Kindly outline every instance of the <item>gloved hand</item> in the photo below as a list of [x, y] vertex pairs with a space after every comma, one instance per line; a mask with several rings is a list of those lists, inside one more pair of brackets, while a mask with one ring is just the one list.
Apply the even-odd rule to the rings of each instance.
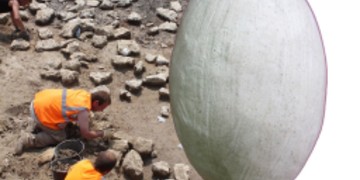
[[11, 34], [11, 38], [14, 39], [19, 39], [17, 38], [23, 39], [27, 41], [31, 40], [30, 39], [30, 36], [28, 30], [22, 31], [21, 31], [18, 29], [17, 29]]
[[21, 31], [19, 34], [19, 38], [21, 38], [27, 41], [31, 40], [30, 39], [30, 36], [28, 32], [26, 31]]

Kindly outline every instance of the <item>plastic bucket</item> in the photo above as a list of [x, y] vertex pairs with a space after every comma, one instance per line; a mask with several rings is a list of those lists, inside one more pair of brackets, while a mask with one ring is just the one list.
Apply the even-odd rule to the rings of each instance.
[[59, 152], [63, 150], [71, 150], [77, 153], [64, 158], [70, 158], [78, 156], [82, 156], [81, 155], [85, 148], [85, 146], [83, 142], [79, 140], [66, 140], [58, 144], [55, 148], [55, 159], [65, 159], [63, 158], [62, 158]]
[[[54, 160], [50, 163], [50, 167], [52, 171], [53, 179], [56, 180], [64, 180], [66, 176], [70, 166], [81, 160], [81, 158], [80, 156], [76, 156], [76, 157], [60, 159], [56, 159]], [[60, 164], [67, 167], [68, 168], [63, 167], [64, 169], [59, 168], [59, 164]]]

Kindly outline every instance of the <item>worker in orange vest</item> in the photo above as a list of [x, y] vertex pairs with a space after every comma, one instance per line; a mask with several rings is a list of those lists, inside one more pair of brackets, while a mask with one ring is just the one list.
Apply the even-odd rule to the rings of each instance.
[[30, 111], [35, 127], [42, 130], [36, 134], [24, 132], [21, 132], [21, 136], [15, 148], [14, 154], [17, 155], [22, 153], [24, 149], [34, 147], [38, 148], [56, 144], [66, 139], [66, 135], [65, 128], [68, 123], [75, 123], [79, 126], [81, 137], [89, 139], [108, 136], [101, 130], [89, 130], [89, 120], [90, 111], [103, 111], [107, 106], [111, 104], [111, 100], [109, 92], [102, 90], [91, 92], [79, 89], [78, 90], [72, 89], [45, 89], [35, 94], [35, 97], [30, 106]]
[[110, 172], [116, 164], [117, 160], [116, 155], [110, 150], [106, 150], [108, 151], [104, 151], [100, 152], [94, 163], [87, 159], [82, 160], [71, 166], [65, 178], [65, 180], [100, 180], [104, 177], [103, 176]]

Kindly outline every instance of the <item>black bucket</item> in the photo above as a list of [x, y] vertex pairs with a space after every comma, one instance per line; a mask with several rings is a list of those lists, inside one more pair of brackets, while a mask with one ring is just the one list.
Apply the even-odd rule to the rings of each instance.
[[61, 159], [59, 151], [64, 150], [71, 150], [75, 152], [77, 153], [71, 156], [64, 158], [70, 158], [78, 156], [81, 156], [85, 148], [85, 146], [83, 142], [79, 140], [66, 140], [58, 144], [55, 148], [55, 159]]
[[[70, 166], [81, 160], [81, 158], [80, 156], [76, 156], [76, 157], [60, 159], [56, 159], [54, 160], [50, 163], [50, 167], [52, 171], [53, 179], [56, 180], [64, 180], [66, 176]], [[66, 164], [67, 169], [59, 169], [59, 164], [65, 165]]]

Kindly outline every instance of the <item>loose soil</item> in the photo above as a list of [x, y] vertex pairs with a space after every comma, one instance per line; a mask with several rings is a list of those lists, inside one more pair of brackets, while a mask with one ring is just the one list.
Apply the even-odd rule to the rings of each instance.
[[[37, 30], [40, 26], [35, 25], [35, 17], [31, 16], [25, 25], [31, 32], [30, 50], [24, 51], [10, 51], [10, 45], [11, 41], [10, 36], [14, 29], [10, 21], [7, 25], [0, 25], [0, 104], [0, 151], [0, 179], [46, 180], [51, 179], [52, 174], [50, 163], [40, 166], [35, 163], [38, 157], [46, 148], [27, 151], [20, 156], [13, 156], [14, 144], [19, 138], [21, 130], [25, 129], [30, 120], [29, 105], [36, 92], [48, 88], [64, 88], [61, 83], [41, 79], [39, 73], [41, 69], [54, 59], [61, 59], [65, 62], [65, 58], [59, 51], [43, 52], [39, 53], [34, 50], [38, 39]], [[99, 113], [99, 116], [106, 117], [111, 124], [110, 128], [117, 131], [121, 131], [131, 136], [152, 139], [155, 143], [155, 148], [158, 157], [150, 160], [150, 162], [167, 161], [172, 168], [176, 163], [184, 163], [190, 165], [183, 149], [179, 148], [179, 141], [176, 135], [171, 115], [163, 124], [157, 121], [162, 106], [169, 106], [169, 100], [160, 99], [158, 91], [161, 87], [142, 87], [142, 91], [132, 96], [131, 102], [119, 100], [119, 90], [125, 86], [124, 81], [136, 78], [132, 69], [117, 70], [112, 67], [108, 54], [116, 54], [116, 41], [111, 41], [102, 49], [98, 49], [91, 46], [91, 41], [82, 41], [80, 45], [80, 51], [86, 54], [97, 54], [98, 62], [89, 64], [88, 68], [82, 68], [78, 84], [67, 88], [90, 89], [96, 86], [89, 79], [89, 72], [103, 70], [113, 72], [112, 81], [107, 85], [111, 91], [112, 103], [103, 113]], [[157, 25], [164, 21], [155, 15], [155, 8], [160, 7], [169, 8], [170, 0], [137, 0], [132, 6], [125, 8], [116, 8], [116, 12], [124, 19], [120, 19], [120, 26], [128, 28], [132, 31], [132, 39], [136, 40], [142, 47], [141, 55], [135, 61], [144, 60], [145, 53], [161, 54], [170, 59], [174, 44], [175, 34], [162, 32], [155, 36], [148, 36], [143, 26], [133, 26], [126, 23], [126, 17], [131, 11], [135, 11], [144, 17], [142, 24], [153, 23]], [[102, 25], [110, 24], [112, 20], [107, 12], [97, 9], [95, 21]], [[46, 26], [53, 31], [55, 40], [63, 41], [59, 34], [62, 25], [59, 20], [55, 20], [51, 25]], [[94, 160], [99, 150], [106, 148], [106, 143], [101, 143], [95, 149], [86, 151], [84, 157]], [[145, 163], [144, 170], [144, 180], [152, 179], [151, 163]], [[106, 179], [125, 179], [120, 170], [116, 169], [108, 175]], [[145, 63], [146, 71], [143, 76], [156, 72], [156, 65]], [[200, 180], [201, 178], [192, 167], [189, 179]], [[63, 9], [63, 5], [53, 2], [47, 4], [57, 10]], [[187, 6], [187, 1], [180, 1], [183, 7]]]

